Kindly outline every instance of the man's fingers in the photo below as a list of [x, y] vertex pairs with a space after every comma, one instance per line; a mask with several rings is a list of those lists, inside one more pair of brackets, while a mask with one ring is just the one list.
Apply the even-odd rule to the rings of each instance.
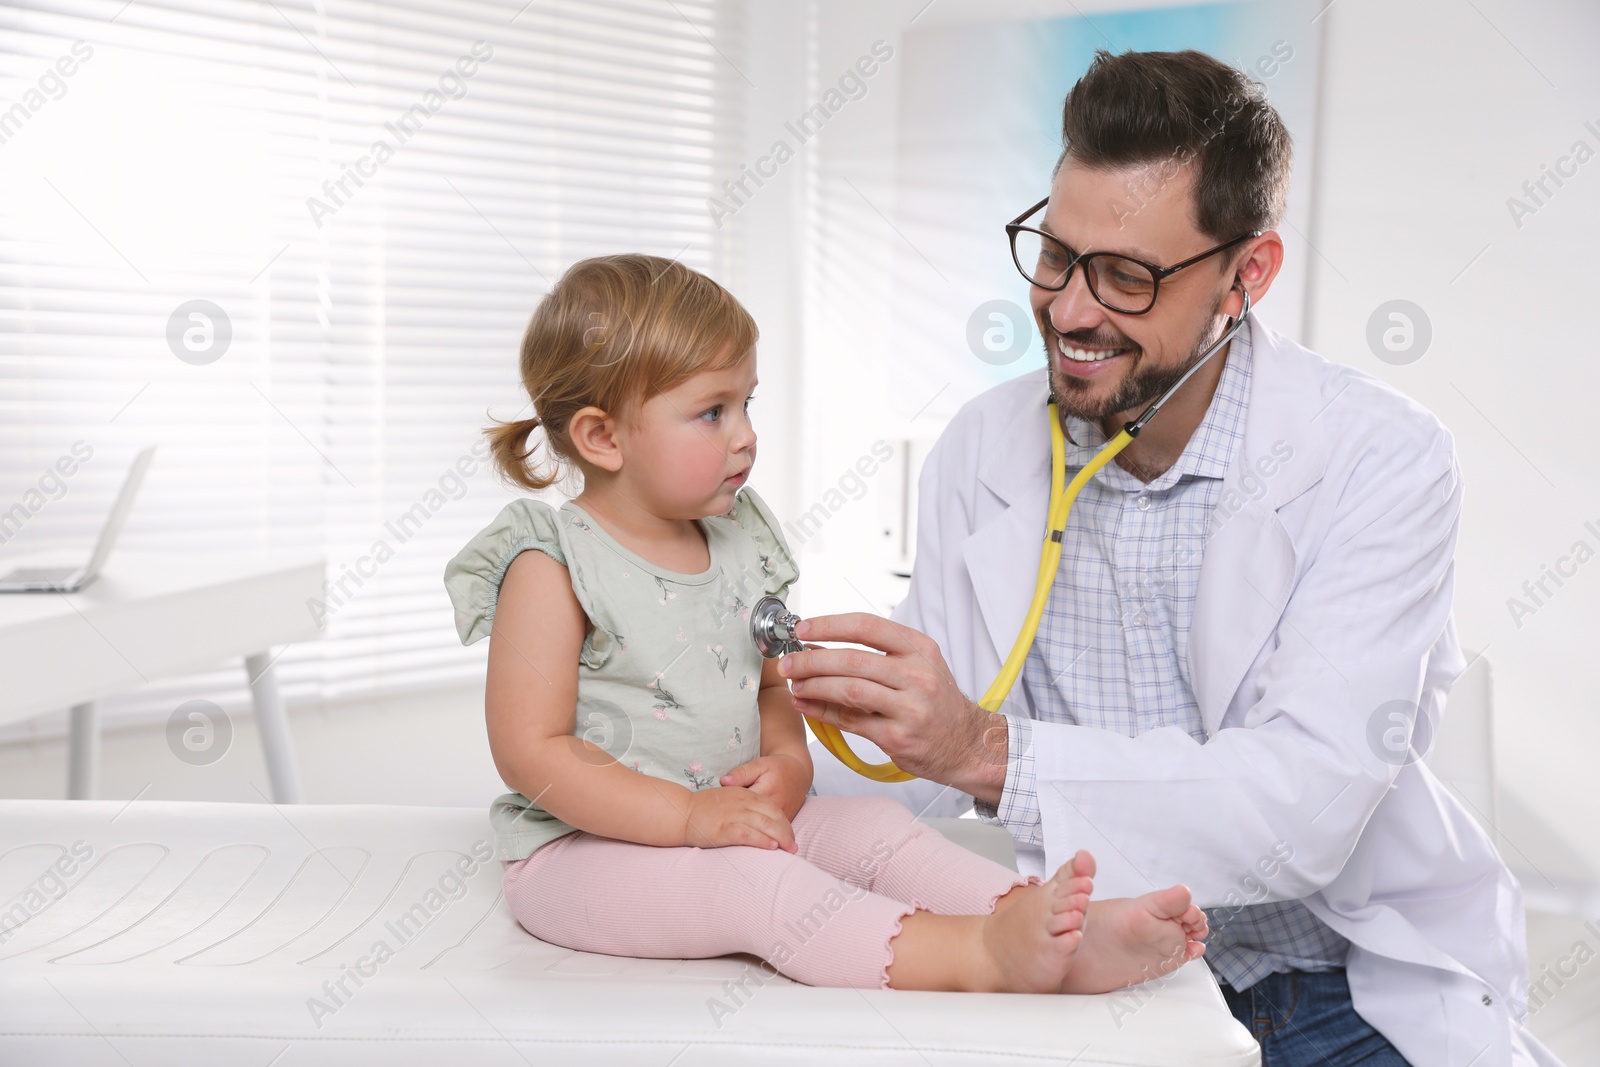
[[780, 672], [793, 682], [803, 679], [828, 676], [861, 678], [893, 688], [899, 688], [903, 672], [900, 666], [888, 656], [865, 649], [818, 648], [813, 650], [787, 654], [780, 665]]
[[835, 705], [824, 702], [812, 702], [797, 700], [797, 705], [802, 714], [813, 720], [847, 730], [851, 729], [844, 720], [848, 715], [852, 720], [866, 714], [852, 709], [843, 709]]
[[812, 704], [808, 702], [800, 708], [804, 715], [819, 722], [831, 725], [846, 733], [863, 737], [877, 745], [876, 728], [885, 721], [867, 712], [830, 703]]
[[[899, 690], [861, 679], [844, 677], [820, 677], [807, 680], [797, 699], [802, 702], [800, 710], [814, 718], [869, 737], [868, 731], [887, 719], [898, 719], [908, 713], [907, 705]], [[826, 714], [817, 714], [817, 707], [827, 708]]]
[[813, 617], [802, 620], [796, 629], [796, 636], [803, 641], [820, 641], [845, 642], [865, 645], [890, 654], [925, 654], [925, 649], [918, 643], [919, 638], [925, 639], [919, 632], [880, 616], [868, 613], [856, 612]]

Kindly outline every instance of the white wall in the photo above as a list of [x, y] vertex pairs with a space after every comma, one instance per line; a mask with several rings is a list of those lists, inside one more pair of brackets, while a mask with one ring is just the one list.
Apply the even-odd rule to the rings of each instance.
[[[1465, 514], [1457, 558], [1457, 620], [1465, 642], [1485, 649], [1496, 671], [1502, 848], [1532, 896], [1600, 869], [1596, 758], [1600, 751], [1600, 656], [1600, 562], [1590, 561], [1518, 626], [1506, 603], [1581, 540], [1600, 553], [1600, 485], [1591, 437], [1596, 425], [1592, 398], [1600, 380], [1587, 323], [1600, 282], [1592, 240], [1600, 231], [1600, 160], [1591, 160], [1517, 227], [1506, 201], [1581, 140], [1600, 153], [1600, 8], [1590, 3], [1427, 0], [1342, 0], [1322, 18], [1327, 33], [1315, 242], [1326, 260], [1313, 264], [1311, 344], [1326, 355], [1373, 372], [1434, 411], [1455, 434], [1466, 482]], [[1365, 343], [1367, 320], [1379, 303], [1405, 298], [1424, 308], [1434, 331], [1429, 350], [1408, 366], [1377, 359]]]
[[[751, 82], [751, 167], [780, 140], [794, 153], [730, 221], [748, 254], [732, 280], [736, 292], [753, 294], [780, 314], [772, 323], [752, 304], [762, 329], [761, 382], [752, 411], [763, 439], [783, 437], [787, 468], [769, 466], [765, 445], [752, 484], [775, 487], [768, 496], [780, 516], [796, 525], [789, 534], [805, 575], [792, 606], [806, 614], [887, 609], [898, 599], [900, 585], [888, 572], [891, 538], [885, 537], [883, 517], [899, 500], [894, 461], [882, 464], [872, 451], [877, 440], [893, 441], [908, 430], [901, 419], [886, 416], [886, 395], [933, 393], [924, 383], [891, 381], [886, 357], [897, 327], [888, 314], [896, 236], [891, 224], [898, 70], [892, 57], [867, 78], [865, 95], [846, 104], [816, 133], [803, 136], [790, 126], [881, 39], [892, 47], [915, 9], [897, 3], [780, 5], [748, 0], [751, 47], [745, 66]], [[782, 390], [767, 387], [769, 362], [790, 358]]]

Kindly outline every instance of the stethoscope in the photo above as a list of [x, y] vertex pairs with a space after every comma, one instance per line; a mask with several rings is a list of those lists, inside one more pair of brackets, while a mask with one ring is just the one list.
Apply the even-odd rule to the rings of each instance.
[[[1099, 451], [1062, 490], [1065, 479], [1064, 434], [1054, 401], [1048, 405], [1051, 433], [1052, 473], [1046, 537], [1043, 543], [1037, 581], [1029, 611], [1003, 668], [978, 704], [986, 711], [997, 712], [1013, 687], [1031, 648], [1059, 565], [1065, 528], [1073, 502], [1084, 484], [1131, 443], [1150, 419], [1199, 369], [1234, 338], [1244, 324], [1250, 308], [1250, 295], [1236, 274], [1234, 281], [1243, 295], [1241, 309], [1225, 333], [1198, 358], [1181, 377], [1111, 439]], [[778, 597], [767, 595], [753, 607], [749, 626], [753, 641], [763, 657], [771, 658], [805, 649], [793, 632], [801, 617], [789, 612]], [[863, 776], [879, 782], [905, 782], [917, 777], [899, 769], [893, 762], [867, 764], [851, 750], [837, 726], [805, 716], [818, 740], [840, 761]]]

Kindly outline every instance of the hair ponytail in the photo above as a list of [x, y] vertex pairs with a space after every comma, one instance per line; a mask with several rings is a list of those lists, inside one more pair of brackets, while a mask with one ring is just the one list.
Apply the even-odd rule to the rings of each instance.
[[555, 483], [560, 477], [560, 471], [553, 471], [547, 477], [534, 472], [528, 461], [537, 449], [538, 441], [529, 439], [542, 427], [542, 420], [536, 416], [528, 419], [503, 421], [491, 419], [493, 425], [483, 431], [490, 443], [492, 460], [499, 475], [509, 483], [533, 491], [540, 491]]

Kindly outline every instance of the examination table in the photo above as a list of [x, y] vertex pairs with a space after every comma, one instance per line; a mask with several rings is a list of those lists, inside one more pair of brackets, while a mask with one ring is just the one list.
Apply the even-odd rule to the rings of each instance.
[[[1087, 997], [810, 988], [773, 974], [753, 955], [682, 961], [625, 958], [575, 952], [538, 941], [519, 926], [502, 899], [486, 811], [478, 808], [99, 801], [0, 801], [0, 1064], [213, 1065], [600, 1065], [704, 1067], [740, 1064], [953, 1067], [960, 1065], [1252, 1065], [1257, 1047], [1228, 1011], [1202, 962], [1130, 991]], [[931, 819], [929, 824], [978, 852], [1009, 842], [1002, 832], [971, 820]]]

